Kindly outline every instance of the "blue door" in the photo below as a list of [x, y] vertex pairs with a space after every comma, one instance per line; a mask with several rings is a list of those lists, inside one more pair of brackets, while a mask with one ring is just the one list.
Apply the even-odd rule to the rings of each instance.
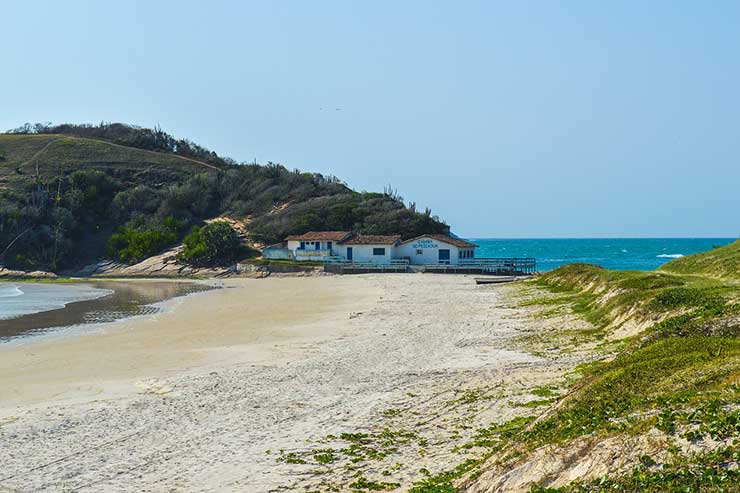
[[315, 250], [317, 251], [321, 249], [320, 246], [321, 248], [321, 243], [319, 242], [315, 242]]
[[439, 249], [438, 252], [439, 263], [442, 264], [449, 264], [450, 258], [450, 250], [448, 249]]
[[352, 261], [353, 259], [353, 248], [351, 247], [347, 247], [346, 253], [346, 257], [348, 261]]
[[329, 253], [329, 255], [332, 255], [332, 242], [327, 242], [327, 249]]

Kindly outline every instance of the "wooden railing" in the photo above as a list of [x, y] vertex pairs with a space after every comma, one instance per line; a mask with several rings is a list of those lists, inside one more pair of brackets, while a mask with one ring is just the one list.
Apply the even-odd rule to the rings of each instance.
[[[483, 274], [516, 275], [527, 275], [536, 273], [536, 259], [532, 258], [476, 258], [472, 259], [461, 259], [455, 264], [447, 264], [439, 263], [422, 265], [418, 266], [426, 272], [439, 273], [460, 273]], [[382, 263], [372, 262], [363, 262], [348, 260], [341, 257], [331, 256], [324, 259], [325, 271], [338, 273], [361, 272], [405, 272], [409, 270], [410, 263], [408, 259], [393, 259], [389, 262]]]
[[534, 274], [536, 271], [536, 258], [512, 258], [483, 258], [461, 259], [455, 264], [433, 264], [425, 265], [425, 271], [438, 272], [476, 272], [494, 274]]

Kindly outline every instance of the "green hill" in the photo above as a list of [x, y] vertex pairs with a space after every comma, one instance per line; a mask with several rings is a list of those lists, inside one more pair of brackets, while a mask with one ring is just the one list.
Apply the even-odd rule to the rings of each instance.
[[28, 182], [30, 177], [36, 180], [37, 173], [43, 182], [53, 181], [61, 173], [65, 175], [75, 171], [86, 170], [99, 170], [122, 179], [124, 185], [138, 183], [164, 183], [169, 180], [180, 180], [197, 173], [213, 173], [220, 169], [216, 166], [179, 156], [121, 146], [103, 141], [54, 134], [36, 135], [17, 135], [1, 134], [0, 139], [0, 149], [4, 156], [0, 168], [0, 188], [13, 190], [22, 189]]
[[715, 248], [709, 251], [676, 259], [662, 266], [659, 270], [679, 274], [697, 274], [720, 278], [740, 278], [740, 240], [728, 245]]
[[288, 235], [315, 229], [350, 230], [371, 234], [399, 233], [408, 238], [426, 232], [443, 232], [449, 228], [428, 211], [421, 213], [405, 206], [401, 198], [390, 191], [383, 193], [356, 192], [334, 177], [288, 169], [278, 164], [239, 164], [187, 140], [176, 139], [159, 129], [146, 129], [120, 124], [28, 126], [0, 135], [0, 265], [25, 269], [71, 269], [105, 256], [118, 257], [117, 247], [109, 239], [118, 231], [116, 245], [125, 237], [141, 243], [135, 249], [140, 257], [155, 254], [180, 240], [193, 227], [212, 217], [229, 216], [247, 224], [249, 240], [257, 244], [276, 242]]

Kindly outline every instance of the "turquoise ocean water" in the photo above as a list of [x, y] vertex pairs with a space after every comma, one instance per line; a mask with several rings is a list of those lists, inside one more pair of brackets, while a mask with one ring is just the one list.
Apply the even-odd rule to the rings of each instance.
[[479, 245], [475, 256], [482, 257], [536, 257], [539, 271], [548, 271], [569, 263], [581, 262], [599, 265], [610, 269], [631, 270], [652, 270], [675, 258], [708, 250], [716, 246], [732, 243], [737, 238], [653, 238], [645, 239], [631, 238], [609, 239], [493, 239], [479, 238], [470, 240]]

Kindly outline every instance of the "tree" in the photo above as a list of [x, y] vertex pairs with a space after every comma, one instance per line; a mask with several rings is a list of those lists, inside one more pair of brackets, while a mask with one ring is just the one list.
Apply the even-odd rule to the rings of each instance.
[[222, 265], [232, 262], [238, 258], [246, 249], [242, 247], [236, 232], [231, 226], [223, 222], [214, 222], [201, 227], [195, 226], [183, 241], [185, 247], [178, 258], [190, 264], [199, 266], [214, 265]]

